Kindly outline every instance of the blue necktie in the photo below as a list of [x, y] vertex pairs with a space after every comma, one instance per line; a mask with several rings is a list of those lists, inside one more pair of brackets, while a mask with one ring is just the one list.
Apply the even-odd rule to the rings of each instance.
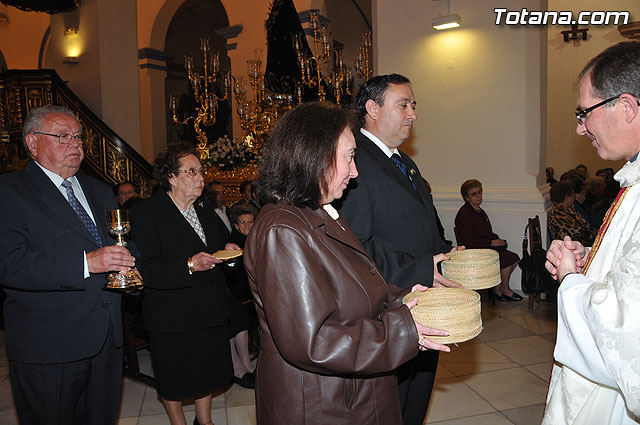
[[399, 154], [396, 153], [391, 156], [391, 159], [399, 169], [409, 180], [414, 189], [416, 189], [416, 187], [410, 175], [409, 174], [407, 169]]
[[102, 241], [100, 236], [96, 224], [92, 220], [80, 203], [76, 197], [73, 190], [72, 184], [69, 180], [64, 180], [61, 185], [66, 189], [68, 201], [72, 208], [76, 213], [94, 238], [99, 246], [103, 247]]

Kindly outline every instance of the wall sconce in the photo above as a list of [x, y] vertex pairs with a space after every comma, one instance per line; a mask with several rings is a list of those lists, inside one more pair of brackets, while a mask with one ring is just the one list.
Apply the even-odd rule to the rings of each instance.
[[74, 65], [79, 63], [79, 57], [77, 56], [67, 56], [63, 62], [65, 64], [67, 64]]
[[578, 29], [578, 23], [574, 24], [571, 24], [571, 30], [561, 31], [561, 33], [563, 36], [564, 42], [568, 43], [571, 40], [577, 40], [580, 38], [585, 41], [587, 40], [587, 33], [589, 30], [588, 28]]
[[[448, 11], [446, 16], [440, 16], [432, 19], [432, 25], [434, 29], [438, 30], [442, 30], [456, 28], [461, 26], [461, 19], [460, 15], [456, 14], [451, 14], [450, 5], [450, 0], [447, 0], [447, 7]], [[433, 1], [439, 1], [435, 0]]]
[[68, 36], [77, 35], [78, 33], [78, 26], [76, 25], [65, 25], [64, 34], [64, 36]]

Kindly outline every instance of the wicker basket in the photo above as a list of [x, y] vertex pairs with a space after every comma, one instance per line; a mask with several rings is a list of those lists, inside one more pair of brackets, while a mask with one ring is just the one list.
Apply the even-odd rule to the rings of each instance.
[[423, 292], [416, 291], [408, 294], [403, 298], [405, 302], [418, 297], [418, 304], [410, 310], [415, 321], [429, 327], [446, 330], [451, 334], [447, 336], [428, 336], [429, 340], [443, 344], [464, 342], [475, 337], [482, 331], [480, 295], [474, 291], [462, 288], [443, 288], [439, 287], [429, 289]]
[[447, 254], [451, 259], [442, 262], [442, 274], [449, 279], [462, 284], [466, 289], [479, 290], [494, 287], [500, 283], [500, 269], [499, 256], [498, 252], [490, 249], [468, 249], [461, 251], [455, 251]]

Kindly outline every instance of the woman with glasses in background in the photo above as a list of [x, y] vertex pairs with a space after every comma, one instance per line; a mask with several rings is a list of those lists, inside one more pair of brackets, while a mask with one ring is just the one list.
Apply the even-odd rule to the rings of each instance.
[[233, 371], [228, 339], [227, 314], [227, 300], [225, 290], [225, 277], [220, 262], [211, 253], [223, 249], [238, 249], [236, 244], [226, 244], [224, 225], [217, 217], [211, 204], [201, 196], [204, 186], [203, 170], [191, 144], [171, 144], [154, 160], [154, 174], [161, 188], [151, 197], [137, 204], [131, 212], [132, 238], [138, 246], [142, 256], [140, 270], [145, 282], [143, 309], [145, 326], [148, 330], [157, 391], [166, 409], [172, 425], [186, 425], [181, 400], [189, 398], [195, 399], [196, 415], [193, 424], [211, 424], [211, 412], [212, 391], [227, 385], [233, 376]]

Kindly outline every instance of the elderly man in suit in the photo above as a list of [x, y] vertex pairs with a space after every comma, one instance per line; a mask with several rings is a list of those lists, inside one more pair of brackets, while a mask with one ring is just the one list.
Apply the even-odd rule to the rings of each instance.
[[106, 271], [125, 271], [134, 266], [134, 258], [126, 248], [114, 246], [107, 232], [106, 211], [117, 208], [110, 186], [84, 175], [76, 175], [84, 156], [82, 145], [82, 127], [74, 114], [61, 107], [46, 106], [30, 111], [25, 120], [23, 130], [25, 146], [32, 158], [23, 170], [0, 176], [0, 196], [6, 208], [0, 209], [0, 282], [7, 295], [4, 310], [10, 377], [17, 411], [21, 424], [115, 424], [119, 402], [122, 371], [122, 331], [119, 294], [103, 290]]
[[[360, 115], [362, 127], [356, 138], [356, 161], [359, 173], [340, 204], [336, 205], [379, 268], [386, 281], [405, 288], [420, 283], [430, 286], [460, 286], [440, 275], [436, 265], [446, 257], [443, 253], [449, 250], [449, 245], [440, 237], [436, 222], [436, 215], [431, 196], [416, 164], [398, 148], [410, 135], [413, 123], [418, 118], [415, 111], [416, 103], [408, 78], [397, 74], [376, 76], [362, 86], [356, 97], [356, 106]], [[428, 351], [420, 354], [414, 359], [398, 369], [398, 374], [401, 405], [404, 425], [421, 425], [425, 417], [434, 380], [438, 359], [438, 351]]]

